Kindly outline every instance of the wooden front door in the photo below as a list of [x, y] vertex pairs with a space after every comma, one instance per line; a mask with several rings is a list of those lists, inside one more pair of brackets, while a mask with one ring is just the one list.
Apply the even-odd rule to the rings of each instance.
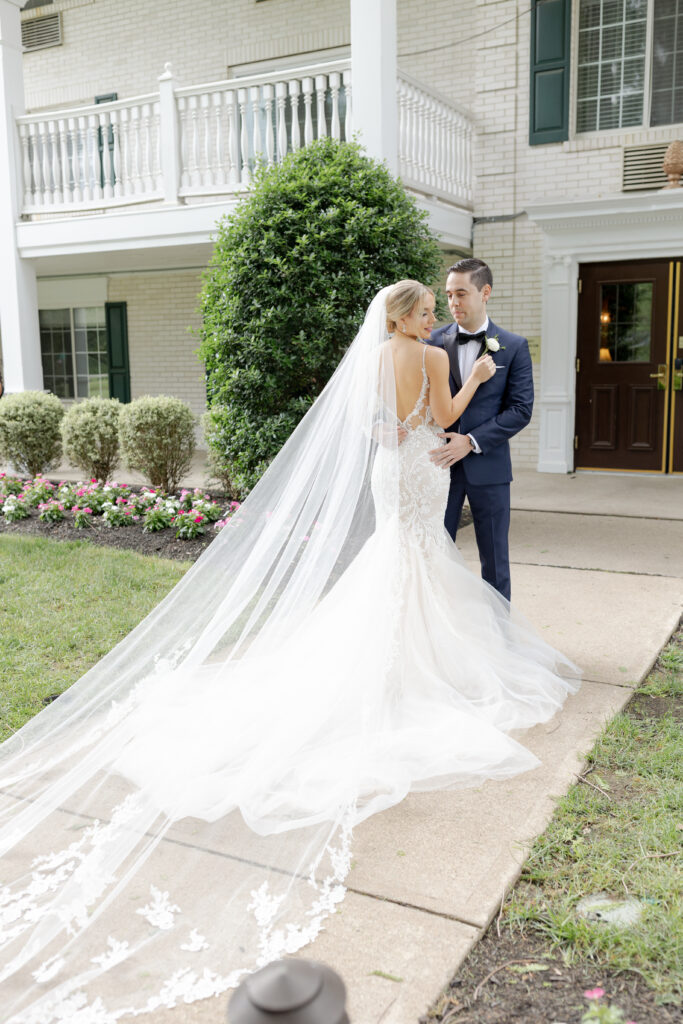
[[575, 468], [666, 472], [683, 462], [683, 407], [678, 416], [678, 426], [672, 418], [683, 392], [676, 392], [674, 342], [678, 343], [679, 330], [676, 297], [676, 280], [680, 280], [680, 262], [666, 260], [581, 265], [579, 272], [580, 286], [578, 315]]
[[681, 298], [683, 271], [683, 261], [676, 261], [671, 267], [672, 283], [672, 323], [671, 372], [670, 385], [671, 389], [670, 436], [668, 459], [668, 468], [670, 472], [683, 473], [683, 302]]

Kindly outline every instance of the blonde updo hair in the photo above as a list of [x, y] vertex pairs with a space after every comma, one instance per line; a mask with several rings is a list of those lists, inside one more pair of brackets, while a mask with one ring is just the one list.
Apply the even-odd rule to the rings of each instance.
[[434, 296], [433, 290], [418, 281], [410, 279], [405, 279], [395, 284], [386, 299], [387, 329], [390, 335], [398, 329], [398, 322], [404, 317], [410, 314], [426, 293]]

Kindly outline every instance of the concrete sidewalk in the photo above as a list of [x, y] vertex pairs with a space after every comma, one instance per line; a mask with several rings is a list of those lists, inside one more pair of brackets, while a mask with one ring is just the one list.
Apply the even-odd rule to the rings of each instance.
[[[348, 987], [348, 1009], [352, 1024], [416, 1024], [497, 913], [503, 896], [518, 876], [530, 843], [546, 827], [558, 799], [573, 783], [589, 748], [607, 721], [624, 706], [678, 623], [683, 607], [683, 479], [589, 474], [564, 477], [520, 472], [513, 486], [511, 543], [514, 601], [549, 641], [582, 666], [586, 678], [581, 690], [551, 722], [525, 733], [522, 740], [541, 758], [542, 767], [505, 783], [488, 783], [476, 790], [413, 795], [394, 808], [370, 819], [356, 830], [348, 897], [316, 942], [299, 955], [325, 961], [342, 975]], [[155, 1024], [218, 1024], [225, 1020], [227, 998], [195, 1004], [155, 1016]], [[479, 569], [472, 526], [459, 534], [459, 546], [474, 570]]]

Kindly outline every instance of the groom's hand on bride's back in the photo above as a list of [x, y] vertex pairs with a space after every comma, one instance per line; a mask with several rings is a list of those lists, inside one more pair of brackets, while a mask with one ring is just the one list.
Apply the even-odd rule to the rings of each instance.
[[438, 448], [431, 450], [429, 454], [432, 462], [444, 468], [449, 468], [469, 454], [473, 449], [470, 441], [469, 436], [454, 432], [444, 432], [436, 435], [446, 439], [447, 443]]

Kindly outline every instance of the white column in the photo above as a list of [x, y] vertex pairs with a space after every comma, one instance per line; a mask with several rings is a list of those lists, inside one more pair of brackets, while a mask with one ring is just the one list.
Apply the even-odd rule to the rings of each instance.
[[4, 384], [7, 392], [42, 389], [43, 379], [40, 352], [36, 276], [33, 266], [18, 254], [16, 236], [16, 224], [21, 212], [22, 197], [20, 143], [15, 118], [25, 113], [20, 18], [20, 6], [23, 0], [0, 0], [0, 264], [2, 271], [0, 278], [0, 330], [2, 343]]
[[396, 0], [350, 0], [353, 103], [352, 123], [354, 133], [359, 132], [362, 143], [371, 157], [385, 161], [393, 174], [398, 173], [397, 53], [397, 27]]
[[[180, 137], [178, 121], [178, 113], [174, 85], [174, 80], [171, 63], [166, 63], [164, 72], [159, 77], [159, 123], [160, 145], [160, 163], [164, 194], [165, 204], [177, 205], [179, 201], [178, 193], [180, 185], [181, 168], [180, 163]], [[208, 123], [204, 127], [208, 133]]]
[[541, 384], [537, 404], [540, 414], [540, 429], [538, 470], [542, 472], [569, 473], [574, 469], [575, 377], [578, 265], [576, 259], [566, 254], [546, 254], [544, 261], [542, 299], [541, 354]]

